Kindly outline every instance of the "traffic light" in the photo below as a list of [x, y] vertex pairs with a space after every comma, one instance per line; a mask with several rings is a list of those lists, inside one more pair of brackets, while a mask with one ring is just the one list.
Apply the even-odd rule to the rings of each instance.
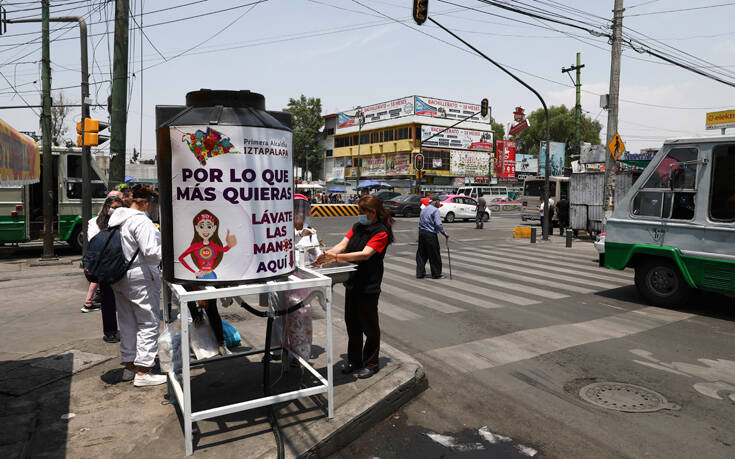
[[99, 120], [90, 118], [84, 118], [84, 132], [82, 126], [82, 121], [77, 122], [77, 146], [97, 146], [109, 140], [109, 136], [99, 135], [99, 131], [105, 130], [109, 127], [109, 123], [104, 123]]
[[483, 98], [481, 102], [481, 108], [480, 113], [483, 118], [484, 118], [488, 115], [489, 103], [489, 102], [487, 98]]
[[429, 0], [413, 0], [413, 17], [415, 21], [418, 25], [422, 25], [426, 20], [428, 16], [428, 6]]
[[419, 153], [415, 155], [414, 162], [414, 166], [415, 170], [419, 171], [423, 170], [424, 166], [424, 155], [420, 153]]

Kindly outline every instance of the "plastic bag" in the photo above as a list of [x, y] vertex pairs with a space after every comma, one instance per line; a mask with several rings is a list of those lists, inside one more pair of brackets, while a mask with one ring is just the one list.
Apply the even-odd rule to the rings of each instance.
[[181, 330], [170, 328], [167, 325], [159, 337], [158, 346], [159, 360], [161, 372], [165, 374], [173, 370], [178, 373], [181, 369]]
[[191, 347], [194, 352], [197, 359], [206, 359], [218, 355], [218, 344], [213, 331], [209, 323], [207, 315], [203, 313], [203, 319], [199, 325], [190, 322], [190, 341]]
[[238, 347], [241, 343], [241, 337], [237, 329], [232, 325], [226, 321], [222, 319], [222, 324], [224, 337], [226, 346], [229, 348]]

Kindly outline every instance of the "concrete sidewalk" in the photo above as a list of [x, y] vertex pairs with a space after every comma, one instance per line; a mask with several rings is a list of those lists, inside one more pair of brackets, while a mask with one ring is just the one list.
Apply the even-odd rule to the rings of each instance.
[[[4, 299], [0, 308], [0, 457], [184, 457], [184, 438], [176, 407], [167, 401], [166, 386], [139, 389], [119, 380], [122, 374], [118, 344], [103, 343], [100, 312], [79, 313], [88, 285], [75, 261], [53, 266], [31, 267], [35, 259], [0, 260], [0, 290]], [[335, 319], [333, 327], [335, 356], [335, 419], [326, 420], [326, 400], [322, 397], [305, 398], [276, 406], [288, 458], [325, 456], [335, 452], [426, 388], [428, 383], [421, 365], [415, 359], [383, 343], [381, 351], [381, 370], [371, 378], [361, 381], [340, 372], [346, 348], [346, 335], [343, 320]], [[276, 443], [264, 408], [199, 422], [194, 457], [276, 457]], [[193, 407], [198, 410], [262, 396], [262, 364], [258, 355], [208, 364], [192, 372]], [[236, 350], [263, 348], [265, 321], [236, 306], [219, 309], [222, 317], [238, 328], [244, 344]], [[326, 377], [326, 326], [323, 311], [317, 306], [314, 310], [314, 341], [312, 361], [318, 371]], [[292, 390], [299, 384], [311, 384], [311, 376], [274, 362], [271, 369], [276, 391]]]

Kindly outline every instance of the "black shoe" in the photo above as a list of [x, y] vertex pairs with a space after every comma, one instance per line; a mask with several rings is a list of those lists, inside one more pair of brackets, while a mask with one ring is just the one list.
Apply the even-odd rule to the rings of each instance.
[[376, 372], [377, 374], [378, 370], [376, 367], [375, 369], [363, 368], [357, 372], [356, 376], [361, 379], [366, 379], [372, 377]]
[[438, 276], [432, 276], [432, 279], [445, 279], [447, 276], [444, 274], [442, 274]]
[[359, 368], [354, 366], [350, 364], [346, 364], [341, 370], [341, 373], [347, 375], [347, 374], [351, 374], [357, 371], [358, 371]]
[[120, 342], [120, 339], [119, 334], [115, 333], [116, 334], [104, 335], [102, 340], [108, 343], [116, 343]]
[[426, 275], [420, 276], [417, 275], [416, 278], [418, 279], [422, 279], [426, 278]]

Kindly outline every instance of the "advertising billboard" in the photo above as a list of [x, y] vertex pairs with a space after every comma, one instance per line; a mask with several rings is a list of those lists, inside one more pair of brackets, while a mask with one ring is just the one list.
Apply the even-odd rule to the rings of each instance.
[[515, 178], [516, 158], [516, 147], [515, 142], [507, 140], [498, 140], [496, 143], [496, 156], [495, 173], [497, 178]]
[[36, 183], [40, 180], [40, 153], [37, 144], [29, 138], [23, 135], [0, 119], [0, 185], [5, 186], [15, 186]]
[[488, 152], [492, 151], [493, 139], [493, 133], [488, 131], [482, 131], [454, 128], [443, 131], [446, 127], [422, 125], [421, 128], [421, 139], [424, 147], [431, 147], [457, 149], [486, 151]]
[[450, 168], [451, 174], [465, 176], [489, 176], [489, 166], [490, 156], [487, 152], [461, 151], [453, 150], [450, 153], [451, 163]]
[[490, 124], [490, 114], [483, 118], [479, 115], [480, 109], [480, 105], [420, 96], [415, 96], [415, 115], [428, 116], [438, 118], [460, 120], [469, 117], [467, 121]]
[[367, 156], [362, 157], [362, 175], [368, 176], [385, 175], [386, 171], [386, 159], [385, 155], [381, 155]]
[[386, 160], [386, 175], [406, 175], [410, 173], [410, 153], [403, 153], [401, 154], [397, 154], [387, 155]]
[[522, 172], [525, 173], [531, 173], [535, 174], [538, 173], [538, 158], [532, 155], [522, 154], [516, 154], [516, 173]]
[[706, 113], [706, 119], [705, 128], [708, 130], [715, 129], [730, 128], [735, 127], [735, 110], [725, 110], [727, 111], [711, 112]]
[[[564, 176], [565, 143], [561, 142], [550, 142], [549, 146], [550, 166], [549, 176]], [[539, 168], [539, 175], [545, 175], [546, 141], [540, 141]]]

